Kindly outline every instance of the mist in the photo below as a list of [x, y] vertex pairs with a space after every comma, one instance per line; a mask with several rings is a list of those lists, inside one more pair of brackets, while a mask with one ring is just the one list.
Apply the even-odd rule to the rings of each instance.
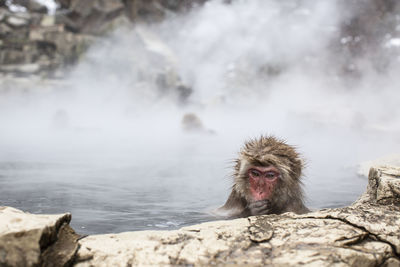
[[[34, 212], [72, 212], [77, 229], [87, 233], [143, 229], [171, 228], [210, 219], [208, 211], [223, 204], [229, 193], [232, 163], [245, 140], [262, 135], [274, 135], [295, 146], [305, 159], [304, 183], [308, 206], [312, 208], [344, 206], [356, 200], [365, 189], [367, 178], [356, 175], [360, 163], [398, 152], [400, 127], [398, 101], [400, 94], [398, 88], [399, 53], [395, 36], [384, 34], [385, 38], [376, 41], [378, 47], [356, 56], [343, 52], [348, 38], [354, 41], [356, 37], [343, 36], [342, 28], [356, 13], [357, 9], [345, 8], [340, 1], [292, 1], [236, 0], [229, 4], [213, 0], [182, 15], [172, 14], [162, 23], [148, 25], [122, 26], [93, 45], [78, 65], [69, 70], [64, 79], [59, 81], [33, 80], [26, 83], [0, 84], [0, 142], [1, 182], [3, 203]], [[182, 123], [183, 116], [193, 112], [201, 121], [205, 129], [195, 132], [185, 132]], [[379, 70], [376, 65], [385, 65]]]

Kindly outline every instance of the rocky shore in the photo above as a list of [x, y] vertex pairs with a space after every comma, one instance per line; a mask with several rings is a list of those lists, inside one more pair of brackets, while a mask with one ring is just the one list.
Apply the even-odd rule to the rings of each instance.
[[9, 207], [0, 207], [0, 266], [96, 266], [169, 265], [252, 265], [295, 266], [299, 265], [316, 266], [400, 266], [400, 169], [392, 167], [372, 167], [369, 173], [369, 182], [367, 190], [358, 200], [349, 207], [321, 210], [302, 215], [292, 214], [258, 216], [241, 219], [210, 222], [186, 227], [173, 231], [146, 231], [87, 236], [78, 236], [69, 225], [71, 214], [51, 215], [34, 215]]

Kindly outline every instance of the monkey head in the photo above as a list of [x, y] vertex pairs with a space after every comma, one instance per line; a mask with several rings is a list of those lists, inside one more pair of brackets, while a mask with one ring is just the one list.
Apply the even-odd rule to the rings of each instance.
[[307, 211], [303, 203], [303, 194], [300, 181], [303, 164], [299, 154], [295, 150], [294, 148], [283, 141], [271, 136], [266, 137], [262, 137], [248, 141], [242, 148], [236, 161], [234, 173], [234, 184], [232, 188], [232, 193], [223, 208], [240, 211], [241, 217], [251, 215], [268, 214], [272, 213], [279, 214], [286, 211], [291, 211], [299, 213]]

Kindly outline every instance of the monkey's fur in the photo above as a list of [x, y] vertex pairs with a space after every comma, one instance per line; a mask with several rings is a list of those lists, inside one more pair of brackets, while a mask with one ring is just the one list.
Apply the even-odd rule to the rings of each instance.
[[[303, 164], [300, 156], [293, 147], [278, 139], [272, 136], [261, 136], [260, 138], [251, 140], [245, 143], [239, 154], [239, 158], [235, 161], [234, 176], [234, 183], [231, 194], [225, 204], [221, 209], [229, 212], [230, 217], [246, 217], [251, 215], [272, 214], [280, 214], [286, 212], [305, 213], [309, 211], [305, 206], [303, 202], [303, 194], [301, 178]], [[253, 166], [265, 167], [272, 166], [281, 172], [278, 181], [272, 192], [271, 196], [266, 199], [259, 201], [255, 201], [251, 199], [248, 171]]]

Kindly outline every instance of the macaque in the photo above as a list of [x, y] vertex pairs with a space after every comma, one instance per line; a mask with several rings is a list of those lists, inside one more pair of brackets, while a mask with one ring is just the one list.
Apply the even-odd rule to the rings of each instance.
[[230, 195], [224, 206], [220, 208], [220, 211], [227, 212], [229, 217], [245, 217], [254, 215], [275, 214], [280, 214], [286, 212], [294, 212], [300, 214], [310, 211], [305, 206], [303, 202], [303, 195], [301, 179], [301, 175], [303, 164], [300, 156], [293, 147], [278, 139], [272, 136], [266, 137], [263, 136], [258, 139], [248, 141], [241, 150], [234, 169], [234, 184]]
[[196, 114], [192, 113], [187, 113], [183, 116], [182, 121], [182, 125], [184, 130], [188, 132], [195, 132], [204, 131], [204, 127], [202, 122], [198, 116]]
[[196, 133], [211, 134], [215, 134], [215, 131], [210, 129], [205, 128], [202, 122], [198, 116], [194, 113], [187, 113], [183, 116], [182, 121], [182, 127], [185, 132], [190, 133]]

